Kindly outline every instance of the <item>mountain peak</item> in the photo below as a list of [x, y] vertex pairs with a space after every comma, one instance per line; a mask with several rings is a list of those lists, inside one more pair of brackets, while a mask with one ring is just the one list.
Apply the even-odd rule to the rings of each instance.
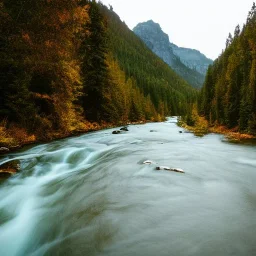
[[152, 51], [154, 52], [165, 61], [162, 57], [157, 54], [154, 49], [156, 49], [155, 44], [155, 42], [159, 42], [159, 45], [164, 45], [169, 44], [169, 36], [165, 33], [162, 30], [161, 26], [157, 23], [156, 24], [153, 20], [149, 20], [146, 22], [139, 23], [137, 26], [135, 26], [133, 30], [135, 34], [137, 34]]
[[160, 25], [152, 20], [148, 20], [148, 21], [140, 23], [133, 29], [134, 33], [142, 39], [147, 46], [177, 72], [182, 76], [181, 72], [187, 74], [188, 72], [192, 74], [194, 83], [196, 87], [201, 86], [208, 67], [212, 62], [212, 60], [208, 59], [202, 53], [195, 49], [186, 48], [180, 47], [170, 42], [169, 36], [163, 32]]
[[151, 18], [150, 20], [149, 20], [145, 22], [138, 23], [137, 26], [145, 25], [154, 26], [161, 28], [159, 23], [154, 22]]
[[149, 33], [153, 33], [155, 35], [164, 34], [164, 35], [169, 41], [169, 36], [163, 32], [161, 27], [160, 24], [155, 22], [152, 19], [145, 22], [142, 22], [136, 25], [133, 30], [136, 34], [136, 30], [139, 34], [140, 31], [148, 32]]
[[142, 24], [144, 24], [156, 27], [156, 28], [160, 28], [161, 30], [161, 27], [159, 23], [155, 22], [151, 19], [145, 22], [142, 22]]

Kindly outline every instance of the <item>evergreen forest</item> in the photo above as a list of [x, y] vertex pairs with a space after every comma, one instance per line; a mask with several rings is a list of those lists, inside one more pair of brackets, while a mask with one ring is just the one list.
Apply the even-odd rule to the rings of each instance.
[[0, 140], [0, 145], [13, 144], [27, 140], [47, 140], [58, 137], [63, 137], [79, 131], [83, 131], [108, 125], [117, 125], [130, 122], [147, 121], [161, 121], [168, 115], [183, 115], [190, 109], [197, 96], [197, 91], [181, 78], [166, 64], [148, 49], [144, 43], [133, 33], [111, 8], [109, 9], [100, 2], [84, 0], [44, 0], [30, 1], [0, 0]]
[[229, 128], [236, 128], [239, 132], [248, 133], [254, 135], [256, 134], [256, 7], [254, 2], [251, 10], [248, 15], [247, 20], [241, 29], [239, 25], [235, 28], [234, 35], [229, 34], [226, 44], [226, 48], [222, 53], [209, 68], [207, 73], [205, 82], [200, 94], [198, 106], [199, 112], [202, 115], [213, 125], [223, 125]]

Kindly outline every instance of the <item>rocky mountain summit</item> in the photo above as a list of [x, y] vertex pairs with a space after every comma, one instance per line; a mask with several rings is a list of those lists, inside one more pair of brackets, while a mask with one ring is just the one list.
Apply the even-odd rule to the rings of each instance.
[[163, 32], [159, 24], [151, 20], [148, 21], [138, 24], [133, 30], [136, 35], [140, 37], [149, 48], [157, 55], [162, 59], [173, 69], [188, 82], [195, 87], [199, 88], [202, 86], [208, 66], [213, 62], [204, 55], [197, 50], [186, 48], [182, 48], [170, 42], [169, 37], [166, 33]]

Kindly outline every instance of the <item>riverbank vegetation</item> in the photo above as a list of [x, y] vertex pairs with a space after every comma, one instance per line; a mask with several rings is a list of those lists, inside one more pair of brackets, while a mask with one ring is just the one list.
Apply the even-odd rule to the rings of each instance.
[[198, 115], [198, 110], [196, 106], [197, 105], [193, 105], [191, 109], [191, 111], [189, 111], [187, 115], [183, 116], [178, 119], [178, 125], [183, 128], [193, 133], [197, 136], [201, 137], [205, 135], [210, 133], [214, 133], [223, 134], [227, 140], [227, 141], [232, 142], [239, 143], [256, 142], [256, 136], [252, 134], [246, 133], [244, 133], [240, 131], [238, 126], [231, 128], [226, 127], [228, 126], [221, 125], [217, 123], [211, 123], [203, 116]]
[[195, 101], [197, 92], [146, 47], [144, 43], [126, 26], [114, 12], [112, 8], [109, 9], [99, 2], [83, 0], [70, 0], [28, 1], [0, 0], [0, 141], [0, 146], [16, 146], [22, 144], [68, 136], [72, 134], [130, 122], [147, 121], [161, 121], [168, 115], [180, 115], [185, 114], [191, 103]]
[[215, 131], [226, 133], [234, 132], [236, 134], [248, 134], [254, 136], [256, 135], [256, 35], [256, 7], [254, 2], [251, 10], [248, 15], [246, 23], [241, 29], [237, 25], [233, 36], [230, 34], [227, 40], [225, 51], [214, 61], [213, 65], [209, 67], [204, 85], [200, 93], [198, 108], [198, 113], [206, 119], [211, 127], [216, 127]]

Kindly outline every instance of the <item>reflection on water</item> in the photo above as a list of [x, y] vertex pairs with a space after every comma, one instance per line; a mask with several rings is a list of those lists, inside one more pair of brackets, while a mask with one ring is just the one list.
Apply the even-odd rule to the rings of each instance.
[[[208, 135], [200, 139], [189, 133], [179, 133], [180, 128], [175, 125], [176, 119], [172, 118], [166, 122], [129, 126], [129, 132], [113, 136], [111, 129], [41, 145], [34, 147], [23, 152], [12, 154], [1, 159], [0, 163], [15, 159], [20, 159], [22, 172], [0, 186], [0, 255], [6, 256], [21, 255], [141, 255], [256, 255], [256, 160], [256, 147], [224, 143], [220, 135]], [[156, 165], [142, 165], [147, 158], [161, 165], [182, 168], [186, 174], [155, 170]]]

